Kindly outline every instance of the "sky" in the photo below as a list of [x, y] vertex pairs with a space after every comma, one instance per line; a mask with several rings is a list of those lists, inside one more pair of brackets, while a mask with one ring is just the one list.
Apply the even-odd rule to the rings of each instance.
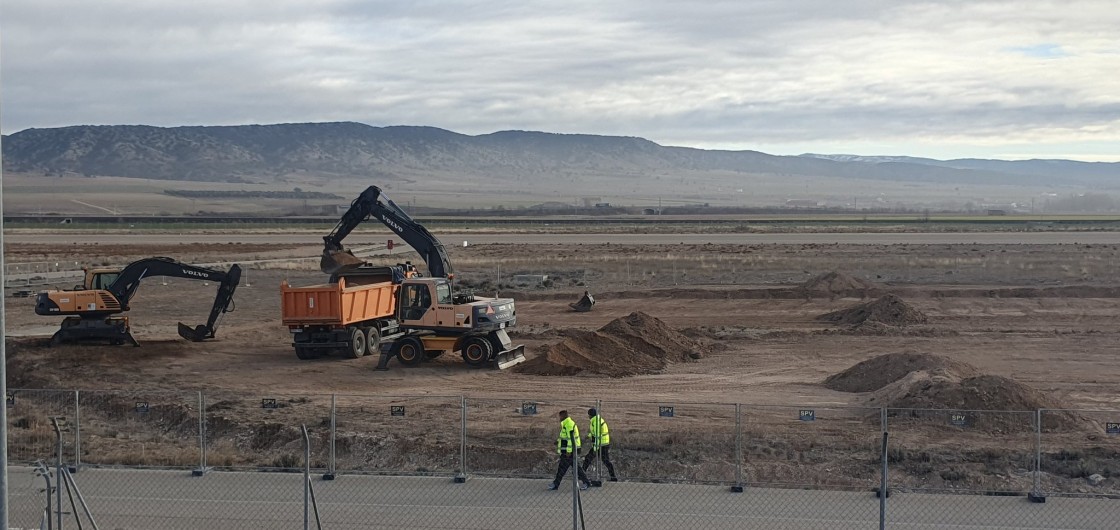
[[426, 125], [475, 136], [506, 129], [642, 137], [664, 145], [788, 154], [819, 153], [1001, 159], [1061, 158], [1120, 162], [1120, 10], [1110, 1], [707, 0], [700, 2], [649, 0], [486, 1], [276, 0], [0, 0], [0, 129], [6, 135], [25, 129], [87, 124], [216, 125], [352, 121], [375, 125]]

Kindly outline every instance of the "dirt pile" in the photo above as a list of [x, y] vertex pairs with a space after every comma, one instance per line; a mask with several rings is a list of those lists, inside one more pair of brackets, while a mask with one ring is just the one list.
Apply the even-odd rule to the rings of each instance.
[[837, 271], [833, 271], [817, 276], [801, 284], [797, 289], [806, 295], [821, 294], [832, 296], [864, 296], [878, 288], [874, 283]]
[[927, 323], [928, 319], [926, 315], [895, 295], [888, 294], [873, 301], [857, 305], [853, 307], [824, 314], [817, 317], [818, 320], [833, 323], [856, 326], [868, 323], [876, 323], [894, 326], [902, 326]]
[[615, 319], [596, 331], [570, 330], [562, 342], [550, 345], [544, 353], [513, 368], [515, 372], [536, 375], [574, 375], [580, 373], [589, 373], [617, 377], [656, 373], [664, 369], [671, 362], [685, 362], [702, 357], [707, 350], [707, 346], [674, 330], [661, 321], [642, 312], [634, 312], [626, 317]]
[[970, 365], [943, 357], [924, 353], [893, 353], [878, 356], [859, 363], [839, 373], [832, 375], [825, 379], [824, 386], [833, 390], [845, 392], [870, 392], [878, 390], [904, 378], [912, 372], [921, 372], [959, 379], [979, 375], [979, 371]]
[[[1034, 429], [1035, 411], [1039, 409], [1069, 409], [1059, 400], [1010, 378], [983, 373], [969, 364], [930, 354], [899, 353], [883, 355], [860, 363], [825, 380], [824, 385], [831, 389], [848, 392], [872, 392], [865, 400], [866, 406], [899, 409], [889, 412], [896, 421], [910, 420], [944, 424], [949, 423], [992, 432], [1026, 432]], [[1043, 429], [1071, 429], [1086, 422], [1085, 418], [1063, 411], [1051, 411], [1044, 416]], [[948, 414], [953, 411], [961, 416], [951, 423]]]

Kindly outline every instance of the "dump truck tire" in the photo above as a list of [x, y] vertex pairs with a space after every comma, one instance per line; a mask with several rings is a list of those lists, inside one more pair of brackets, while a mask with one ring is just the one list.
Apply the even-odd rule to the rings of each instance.
[[350, 329], [349, 345], [346, 351], [347, 355], [352, 358], [360, 358], [366, 354], [366, 334], [364, 330], [355, 327]]
[[380, 340], [381, 335], [379, 330], [375, 325], [366, 331], [366, 355], [372, 355], [379, 354]]
[[320, 354], [316, 352], [316, 350], [308, 347], [296, 346], [295, 351], [297, 358], [301, 360], [311, 360], [320, 357]]

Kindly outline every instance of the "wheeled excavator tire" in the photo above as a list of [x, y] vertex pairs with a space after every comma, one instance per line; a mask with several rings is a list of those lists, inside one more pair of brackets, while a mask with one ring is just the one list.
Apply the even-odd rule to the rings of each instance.
[[398, 360], [403, 364], [409, 366], [419, 365], [424, 360], [425, 356], [423, 346], [419, 339], [409, 337], [400, 339], [394, 347]]

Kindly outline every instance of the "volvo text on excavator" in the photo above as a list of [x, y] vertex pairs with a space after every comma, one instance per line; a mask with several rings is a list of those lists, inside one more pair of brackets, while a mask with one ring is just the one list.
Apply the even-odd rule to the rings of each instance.
[[[513, 299], [476, 297], [472, 294], [455, 292], [453, 269], [445, 249], [438, 239], [381, 193], [377, 186], [370, 186], [356, 198], [333, 231], [325, 237], [321, 269], [331, 277], [328, 284], [300, 287], [282, 284], [282, 321], [292, 334], [294, 347], [299, 359], [311, 359], [339, 350], [354, 358], [376, 352], [381, 355], [378, 368], [384, 370], [389, 359], [395, 357], [404, 365], [414, 365], [448, 351], [459, 352], [468, 365], [506, 368], [525, 360], [523, 346], [514, 347], [506, 331], [517, 322]], [[372, 266], [346, 249], [342, 242], [358, 225], [372, 216], [391, 229], [421, 255], [427, 267], [427, 277], [409, 264], [393, 266]]]
[[143, 279], [154, 276], [175, 277], [219, 283], [218, 291], [206, 323], [193, 328], [181, 323], [177, 324], [179, 335], [188, 340], [198, 342], [214, 336], [218, 319], [224, 313], [232, 310], [232, 300], [241, 276], [240, 265], [233, 264], [228, 272], [185, 264], [167, 257], [154, 257], [136, 261], [120, 269], [86, 269], [84, 283], [73, 290], [53, 290], [40, 292], [37, 296], [35, 310], [37, 314], [47, 316], [66, 315], [59, 330], [52, 336], [51, 345], [93, 339], [103, 339], [114, 345], [126, 342], [139, 346], [132, 334], [127, 316], [114, 316], [129, 310], [129, 305]]

